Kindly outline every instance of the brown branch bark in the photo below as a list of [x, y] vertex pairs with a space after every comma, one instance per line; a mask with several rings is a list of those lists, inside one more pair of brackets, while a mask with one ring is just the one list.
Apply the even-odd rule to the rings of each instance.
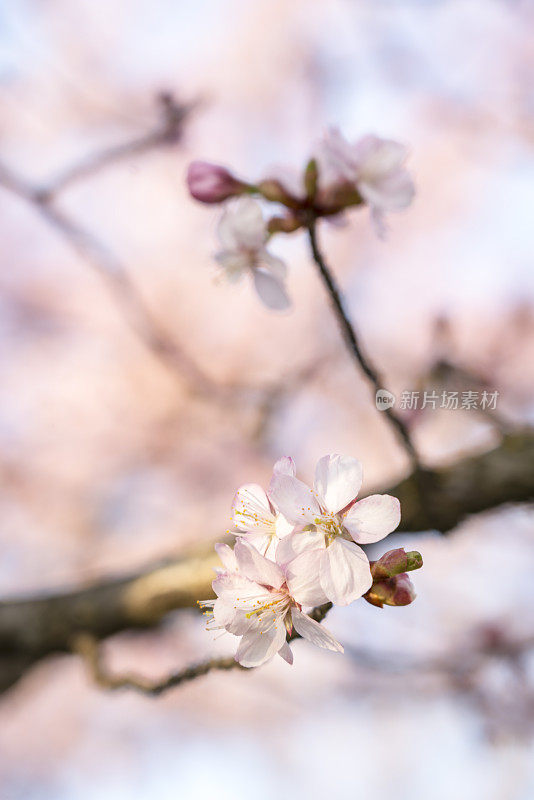
[[[368, 355], [364, 353], [359, 337], [346, 309], [341, 293], [333, 273], [327, 264], [319, 246], [317, 234], [317, 220], [313, 216], [308, 225], [308, 230], [312, 256], [329, 297], [330, 301], [348, 350], [358, 369], [362, 371], [372, 386], [375, 394], [381, 389], [386, 388], [380, 375]], [[408, 427], [402, 418], [391, 408], [386, 408], [383, 413], [408, 455], [414, 473], [422, 473], [422, 467]]]
[[[71, 651], [76, 638], [85, 633], [98, 641], [121, 631], [156, 627], [167, 613], [173, 610], [196, 607], [196, 600], [210, 597], [213, 568], [219, 562], [210, 544], [202, 549], [185, 555], [166, 564], [153, 566], [133, 576], [105, 580], [86, 588], [0, 602], [0, 690], [7, 688], [33, 663], [50, 654]], [[529, 431], [505, 437], [499, 446], [487, 452], [468, 457], [428, 473], [427, 504], [432, 514], [432, 526], [446, 534], [467, 516], [494, 508], [505, 503], [526, 502], [534, 500], [534, 433]], [[379, 488], [401, 499], [402, 520], [398, 530], [415, 532], [429, 529], [427, 509], [421, 507], [417, 476], [413, 474], [398, 484]]]
[[[97, 685], [107, 690], [128, 689], [152, 696], [158, 696], [165, 692], [182, 684], [206, 675], [213, 671], [248, 670], [238, 663], [233, 656], [210, 659], [172, 673], [159, 680], [151, 680], [144, 676], [129, 672], [118, 674], [111, 673], [104, 664], [102, 654], [102, 649], [98, 641], [94, 636], [85, 633], [77, 635], [73, 641], [72, 651], [80, 655], [86, 664], [90, 676]], [[332, 607], [332, 603], [327, 603], [313, 609], [310, 613], [311, 617], [318, 622], [322, 622]], [[287, 640], [292, 641], [303, 638], [294, 630]]]
[[87, 634], [80, 634], [74, 641], [72, 650], [81, 656], [85, 663], [90, 677], [97, 685], [106, 690], [130, 689], [146, 695], [158, 696], [167, 691], [185, 683], [203, 676], [213, 671], [228, 671], [236, 669], [245, 670], [232, 656], [211, 659], [185, 668], [170, 674], [159, 680], [152, 680], [140, 675], [133, 673], [114, 674], [107, 669], [103, 662], [101, 648], [97, 639]]

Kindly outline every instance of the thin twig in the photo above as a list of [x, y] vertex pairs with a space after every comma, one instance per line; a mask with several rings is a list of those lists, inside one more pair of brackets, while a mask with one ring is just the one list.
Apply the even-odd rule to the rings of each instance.
[[157, 696], [168, 690], [207, 674], [212, 671], [227, 671], [235, 669], [245, 669], [232, 657], [227, 657], [212, 659], [170, 674], [163, 679], [153, 681], [145, 677], [129, 673], [113, 675], [102, 665], [101, 649], [97, 640], [89, 634], [81, 634], [73, 641], [73, 651], [78, 653], [85, 661], [92, 679], [102, 688], [111, 690], [124, 689], [131, 689], [147, 695]]
[[53, 205], [51, 196], [34, 187], [6, 166], [0, 163], [0, 186], [16, 195], [34, 208], [48, 224], [56, 230], [67, 242], [100, 276], [106, 283], [130, 326], [148, 350], [169, 368], [187, 379], [197, 393], [209, 396], [220, 390], [213, 383], [174, 340], [161, 327], [152, 316], [134, 286], [125, 267], [95, 236]]
[[[236, 661], [234, 657], [226, 657], [211, 659], [172, 673], [160, 680], [151, 680], [145, 677], [131, 673], [118, 674], [114, 675], [108, 671], [102, 662], [101, 648], [97, 638], [84, 632], [74, 637], [72, 645], [73, 652], [78, 653], [85, 662], [92, 678], [102, 688], [113, 690], [126, 688], [131, 689], [147, 695], [157, 696], [170, 689], [208, 674], [213, 671], [229, 671], [235, 669], [248, 670]], [[313, 609], [309, 616], [318, 622], [322, 622], [332, 607], [332, 603], [327, 603]], [[287, 640], [292, 641], [302, 637], [294, 630]]]
[[83, 158], [79, 161], [67, 167], [55, 178], [37, 190], [38, 196], [45, 201], [49, 201], [64, 189], [79, 180], [89, 177], [103, 169], [122, 160], [133, 157], [166, 145], [171, 145], [180, 141], [183, 133], [184, 123], [198, 104], [194, 102], [190, 103], [178, 103], [171, 93], [163, 92], [157, 98], [161, 119], [153, 130], [113, 146], [99, 150]]
[[[318, 269], [330, 299], [348, 349], [358, 366], [369, 380], [376, 392], [384, 387], [383, 381], [368, 356], [364, 354], [355, 330], [344, 307], [342, 297], [333, 275], [326, 263], [318, 245], [316, 225], [316, 220], [313, 216], [307, 225], [313, 259]], [[421, 472], [422, 468], [408, 429], [404, 422], [390, 407], [383, 411], [395, 431], [409, 457], [414, 471]]]

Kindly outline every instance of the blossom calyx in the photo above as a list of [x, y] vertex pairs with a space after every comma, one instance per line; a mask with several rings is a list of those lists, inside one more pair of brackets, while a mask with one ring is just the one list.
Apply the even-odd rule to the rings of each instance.
[[296, 209], [300, 208], [302, 204], [302, 200], [294, 196], [286, 187], [282, 181], [275, 178], [268, 178], [258, 183], [257, 190], [262, 197], [271, 202], [275, 202], [280, 203], [289, 208]]

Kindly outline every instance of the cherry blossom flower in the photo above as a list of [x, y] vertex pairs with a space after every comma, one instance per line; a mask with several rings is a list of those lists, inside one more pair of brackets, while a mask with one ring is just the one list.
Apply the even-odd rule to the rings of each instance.
[[336, 652], [343, 652], [343, 648], [326, 629], [302, 611], [302, 606], [312, 606], [325, 601], [324, 595], [316, 584], [315, 577], [318, 566], [319, 551], [310, 551], [301, 555], [290, 564], [283, 566], [264, 557], [248, 541], [238, 540], [233, 551], [227, 546], [219, 546], [218, 551], [225, 565], [225, 571], [220, 572], [212, 585], [218, 599], [200, 602], [208, 618], [208, 630], [223, 629], [241, 638], [235, 658], [244, 667], [255, 667], [265, 663], [278, 653], [288, 664], [293, 664], [293, 654], [285, 636], [294, 630], [301, 636], [319, 647]]
[[224, 269], [229, 280], [236, 283], [246, 272], [251, 273], [257, 293], [264, 304], [269, 308], [277, 310], [287, 309], [290, 305], [284, 282], [287, 269], [285, 263], [279, 258], [269, 253], [265, 246], [269, 234], [259, 203], [249, 197], [240, 197], [224, 211], [218, 227], [218, 235], [222, 248], [214, 257]]
[[277, 548], [277, 559], [281, 565], [292, 563], [297, 555], [312, 551], [320, 552], [317, 580], [328, 599], [338, 605], [347, 605], [367, 592], [373, 583], [368, 558], [359, 545], [379, 541], [393, 531], [400, 523], [400, 505], [397, 499], [388, 495], [373, 495], [354, 502], [362, 484], [362, 468], [360, 462], [354, 458], [333, 454], [322, 458], [317, 463], [313, 490], [292, 475], [278, 475], [273, 477], [269, 493], [270, 500], [291, 523], [300, 526], [299, 530], [282, 539]]
[[198, 201], [209, 204], [219, 203], [233, 196], [241, 194], [248, 187], [244, 183], [238, 180], [224, 167], [204, 161], [194, 161], [189, 165], [186, 179], [188, 188], [192, 196]]
[[[295, 526], [288, 522], [269, 499], [267, 494], [262, 487], [256, 484], [245, 484], [238, 489], [232, 504], [232, 523], [234, 527], [233, 533], [245, 537], [263, 555], [274, 556], [279, 540], [293, 531]], [[283, 474], [295, 476], [295, 465], [292, 458], [286, 457], [278, 460], [275, 464], [273, 470], [273, 478], [277, 475]]]
[[379, 227], [379, 233], [383, 232], [383, 213], [405, 209], [411, 202], [415, 192], [413, 180], [404, 166], [408, 151], [402, 144], [373, 135], [365, 136], [352, 145], [345, 139], [337, 128], [332, 128], [327, 132], [318, 146], [316, 155], [319, 171], [319, 179], [322, 189], [326, 192], [337, 185], [352, 184], [357, 190], [363, 200], [370, 206], [374, 222]]

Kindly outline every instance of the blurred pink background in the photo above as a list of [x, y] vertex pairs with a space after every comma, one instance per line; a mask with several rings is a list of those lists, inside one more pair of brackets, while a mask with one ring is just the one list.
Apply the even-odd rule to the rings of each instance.
[[[352, 213], [345, 228], [322, 227], [324, 245], [366, 346], [395, 393], [433, 385], [429, 372], [442, 356], [499, 392], [498, 412], [510, 425], [533, 423], [534, 332], [532, 242], [534, 107], [531, 2], [518, 1], [258, 0], [107, 0], [4, 0], [0, 8], [1, 158], [34, 183], [44, 183], [88, 152], [141, 135], [155, 124], [157, 92], [172, 91], [181, 100], [198, 102], [180, 143], [118, 162], [64, 190], [57, 205], [83, 223], [120, 258], [155, 317], [213, 380], [281, 388], [271, 414], [260, 415], [253, 402], [231, 409], [192, 397], [185, 382], [161, 365], [132, 333], [102, 281], [28, 205], [2, 189], [0, 300], [0, 589], [3, 597], [72, 585], [131, 570], [199, 540], [213, 541], [227, 530], [232, 493], [243, 482], [267, 483], [274, 459], [293, 454], [303, 479], [310, 480], [316, 459], [329, 451], [356, 455], [364, 464], [366, 489], [402, 476], [406, 460], [350, 362], [300, 234], [274, 240], [272, 248], [288, 262], [292, 313], [274, 314], [261, 307], [250, 285], [219, 283], [213, 258], [218, 211], [191, 201], [183, 181], [188, 162], [196, 158], [220, 161], [251, 180], [284, 163], [301, 168], [324, 127], [338, 124], [349, 139], [371, 131], [407, 143], [418, 192], [411, 209], [391, 216], [387, 241], [377, 240], [365, 210]], [[475, 692], [423, 671], [334, 656], [297, 643], [292, 669], [280, 660], [250, 674], [213, 674], [158, 699], [107, 693], [91, 685], [77, 657], [59, 657], [39, 664], [0, 703], [0, 797], [4, 800], [153, 800], [290, 796], [395, 799], [530, 800], [534, 795], [534, 658], [527, 656], [520, 675], [499, 663], [488, 663]], [[414, 576], [419, 598], [410, 608], [379, 610], [362, 602], [331, 613], [328, 627], [349, 645], [412, 660], [458, 651], [488, 623], [522, 634], [533, 633], [534, 513], [526, 508], [505, 508], [469, 520], [445, 539], [435, 533], [391, 536], [387, 545], [421, 550], [426, 566]], [[162, 631], [115, 637], [106, 648], [111, 665], [156, 676], [216, 652], [231, 652], [231, 641], [213, 641], [194, 612], [172, 615]], [[433, 464], [488, 447], [499, 438], [492, 422], [474, 411], [433, 411], [414, 420], [414, 437], [426, 460]]]

